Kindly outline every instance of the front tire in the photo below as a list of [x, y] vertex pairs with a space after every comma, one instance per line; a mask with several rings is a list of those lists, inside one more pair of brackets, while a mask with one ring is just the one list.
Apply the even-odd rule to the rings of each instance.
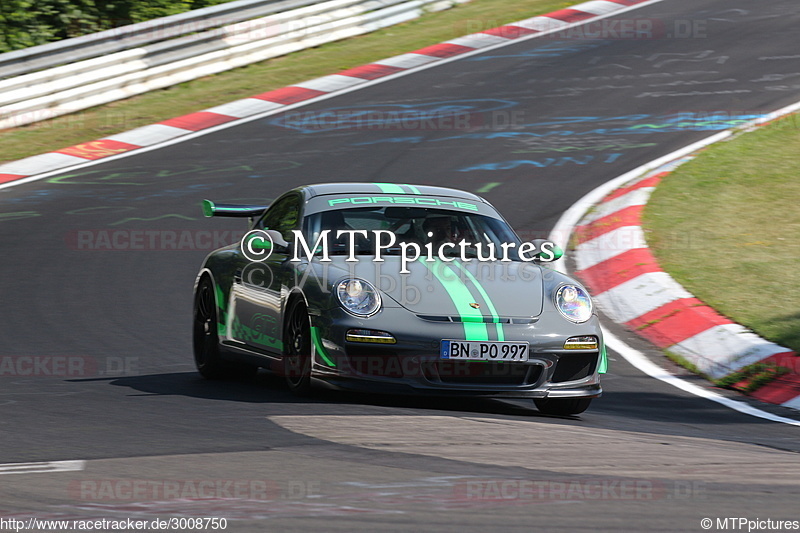
[[564, 416], [575, 415], [582, 413], [588, 408], [593, 398], [536, 398], [534, 402], [538, 410], [543, 414]]
[[200, 282], [195, 293], [194, 304], [193, 337], [194, 360], [198, 372], [207, 379], [224, 379], [227, 375], [227, 370], [220, 353], [217, 331], [217, 321], [216, 304], [213, 284], [209, 278], [204, 277]]
[[287, 384], [291, 392], [298, 395], [308, 395], [311, 390], [310, 376], [311, 372], [311, 331], [310, 320], [306, 306], [302, 300], [298, 298], [292, 302], [286, 325], [284, 348], [284, 373]]

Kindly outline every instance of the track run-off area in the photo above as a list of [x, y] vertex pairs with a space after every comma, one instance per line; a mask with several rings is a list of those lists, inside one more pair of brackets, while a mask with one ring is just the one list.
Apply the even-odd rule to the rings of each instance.
[[[800, 91], [797, 34], [800, 18], [794, 0], [662, 0], [606, 20], [650, 21], [655, 32], [648, 38], [617, 38], [576, 31], [525, 39], [180, 142], [4, 189], [0, 198], [1, 291], [6, 308], [1, 333], [0, 411], [5, 428], [0, 434], [0, 517], [152, 519], [172, 517], [226, 517], [231, 531], [445, 531], [702, 531], [702, 520], [726, 517], [799, 521], [800, 440], [797, 427], [748, 416], [651, 378], [611, 351], [603, 396], [578, 418], [541, 416], [530, 402], [321, 393], [305, 400], [291, 395], [279, 377], [264, 372], [248, 382], [206, 382], [194, 370], [191, 345], [192, 284], [204, 255], [244, 234], [244, 221], [202, 218], [200, 202], [262, 203], [295, 186], [317, 182], [358, 181], [439, 185], [476, 192], [489, 200], [524, 238], [546, 237], [563, 213], [588, 192], [615, 177], [708, 136], [797, 101]], [[633, 335], [604, 320], [608, 330], [673, 372], [682, 372]], [[411, 123], [385, 120], [404, 113], [435, 118]], [[789, 409], [763, 407], [782, 416], [794, 416]]]

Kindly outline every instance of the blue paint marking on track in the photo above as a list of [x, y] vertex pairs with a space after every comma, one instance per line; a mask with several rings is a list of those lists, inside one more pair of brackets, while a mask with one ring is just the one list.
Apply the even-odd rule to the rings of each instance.
[[574, 157], [547, 158], [540, 160], [515, 160], [480, 164], [459, 169], [460, 172], [466, 172], [478, 170], [509, 170], [524, 166], [533, 166], [539, 168], [556, 167], [563, 166], [567, 164], [586, 165], [593, 162], [600, 163], [612, 163], [624, 155], [619, 153], [605, 155], [605, 157], [589, 155]]
[[468, 58], [467, 61], [485, 61], [494, 59], [509, 58], [552, 58], [561, 57], [568, 54], [580, 52], [597, 48], [609, 43], [606, 41], [593, 41], [579, 42], [559, 41], [554, 43], [529, 49], [523, 52], [514, 54], [496, 55], [487, 56], [483, 55]]

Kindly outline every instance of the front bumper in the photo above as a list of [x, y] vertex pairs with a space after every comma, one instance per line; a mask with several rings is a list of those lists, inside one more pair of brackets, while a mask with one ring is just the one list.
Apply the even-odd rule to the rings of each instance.
[[[464, 339], [464, 327], [462, 323], [438, 321], [419, 317], [402, 308], [384, 308], [376, 315], [367, 319], [359, 319], [339, 310], [330, 310], [311, 318], [316, 338], [312, 380], [318, 385], [337, 389], [404, 394], [449, 395], [508, 398], [590, 398], [600, 396], [602, 392], [598, 371], [600, 356], [599, 350], [566, 350], [562, 347], [568, 337], [594, 335], [603, 340], [596, 316], [583, 325], [569, 323], [561, 317], [546, 314], [502, 324], [504, 340], [529, 342], [529, 361], [508, 363], [451, 361], [441, 360], [439, 354], [440, 339]], [[346, 341], [346, 332], [350, 329], [368, 329], [389, 332], [398, 341], [394, 344], [375, 344]]]

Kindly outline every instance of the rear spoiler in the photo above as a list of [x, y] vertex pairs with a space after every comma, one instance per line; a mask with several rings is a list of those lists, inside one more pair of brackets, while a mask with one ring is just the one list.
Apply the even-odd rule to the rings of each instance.
[[205, 199], [202, 203], [202, 207], [204, 216], [209, 217], [217, 216], [218, 217], [229, 217], [252, 218], [262, 215], [269, 206], [249, 205], [227, 204], [216, 204], [209, 200]]

